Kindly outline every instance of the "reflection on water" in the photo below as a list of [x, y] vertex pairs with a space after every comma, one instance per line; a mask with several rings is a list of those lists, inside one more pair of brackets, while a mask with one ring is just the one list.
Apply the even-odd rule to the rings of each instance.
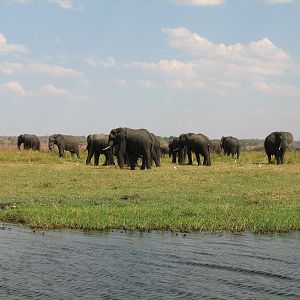
[[120, 231], [100, 233], [88, 233], [68, 231], [58, 232], [32, 232], [31, 230], [10, 225], [1, 225], [0, 232], [0, 299], [288, 299], [300, 299], [300, 232], [290, 234], [262, 235], [242, 234], [244, 235], [195, 233], [185, 235], [159, 232], [145, 233], [133, 232], [127, 233]]

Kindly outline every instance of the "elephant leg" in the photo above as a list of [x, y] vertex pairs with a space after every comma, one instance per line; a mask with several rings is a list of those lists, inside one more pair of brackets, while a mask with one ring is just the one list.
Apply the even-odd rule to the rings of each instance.
[[108, 151], [109, 165], [115, 165], [114, 161], [114, 157], [112, 149], [110, 148]]
[[65, 150], [63, 146], [61, 145], [58, 146], [59, 150], [59, 157], [63, 157], [64, 155], [64, 150]]
[[199, 153], [195, 153], [196, 159], [198, 166], [199, 166], [201, 162], [200, 159], [200, 154]]
[[142, 161], [142, 163], [140, 168], [141, 170], [145, 170], [146, 162], [146, 160], [143, 156]]
[[[160, 161], [161, 157], [161, 155], [160, 151], [152, 151], [152, 158], [156, 166], [156, 167], [160, 167], [161, 165]], [[151, 167], [152, 165], [152, 159], [151, 161]]]
[[124, 167], [124, 155], [119, 151], [117, 155], [117, 161], [120, 168], [123, 169]]
[[191, 149], [189, 149], [187, 150], [188, 158], [188, 164], [190, 165], [194, 164], [192, 162], [192, 154]]
[[103, 165], [104, 166], [108, 166], [109, 164], [109, 156], [107, 152], [103, 155], [105, 155], [105, 161]]
[[86, 165], [89, 165], [91, 162], [92, 156], [93, 158], [94, 153], [92, 153], [90, 146], [88, 150], [88, 155], [86, 159]]
[[269, 165], [271, 163], [271, 159], [272, 155], [269, 153], [267, 153], [268, 161]]
[[284, 161], [285, 150], [282, 150], [281, 148], [280, 153], [280, 163], [282, 164]]
[[79, 148], [78, 146], [75, 150], [75, 152], [78, 160], [80, 157], [79, 152]]
[[204, 157], [203, 161], [203, 165], [205, 166], [209, 166], [207, 165], [209, 164], [207, 154], [204, 154], [203, 157]]
[[183, 150], [178, 150], [175, 154], [175, 164], [176, 162], [176, 153], [178, 156], [178, 163], [181, 165], [185, 164], [184, 163], [184, 154]]
[[100, 153], [99, 152], [95, 152], [94, 155], [94, 165], [97, 166], [99, 165], [99, 161]]
[[[173, 164], [176, 164], [176, 152], [172, 152], [171, 156], [172, 155], [172, 162]], [[179, 160], [179, 159], [178, 160]], [[178, 161], [179, 162], [179, 161]]]
[[[147, 169], [151, 169], [151, 154], [150, 150], [146, 149], [148, 150], [145, 150], [145, 152], [143, 156], [143, 162], [145, 165]], [[145, 163], [144, 161], [145, 159]], [[142, 167], [141, 168], [142, 170]]]
[[137, 159], [136, 155], [132, 154], [133, 153], [129, 153], [127, 154], [128, 158], [128, 162], [131, 170], [135, 170]]

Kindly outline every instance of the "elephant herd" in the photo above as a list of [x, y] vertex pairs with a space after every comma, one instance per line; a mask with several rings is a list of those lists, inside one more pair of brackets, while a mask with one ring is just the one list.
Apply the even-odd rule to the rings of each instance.
[[[225, 155], [234, 155], [239, 159], [241, 147], [239, 140], [233, 136], [222, 137], [221, 142], [213, 141], [203, 134], [188, 133], [184, 133], [168, 142], [145, 129], [135, 129], [119, 127], [111, 130], [109, 135], [99, 134], [90, 134], [87, 138], [87, 143], [86, 150], [88, 153], [86, 160], [87, 165], [91, 163], [92, 156], [94, 159], [94, 164], [98, 166], [100, 154], [105, 156], [104, 166], [114, 165], [114, 157], [116, 157], [119, 167], [123, 168], [126, 163], [132, 170], [136, 169], [139, 157], [142, 159], [140, 169], [150, 169], [153, 164], [158, 167], [160, 166], [161, 155], [168, 154], [172, 159], [172, 163], [185, 164], [187, 155], [188, 160], [188, 164], [192, 165], [192, 152], [195, 154], [198, 166], [202, 163], [200, 157], [203, 157], [203, 165], [207, 166], [211, 166], [211, 152], [220, 153], [222, 149]], [[276, 131], [271, 133], [265, 138], [264, 147], [270, 164], [272, 156], [274, 154], [277, 164], [282, 164], [285, 153], [293, 139], [293, 135], [289, 132]], [[56, 145], [58, 149], [60, 158], [64, 156], [64, 151], [68, 151], [79, 158], [79, 142], [75, 136], [58, 134], [54, 134], [49, 137], [49, 151]], [[40, 142], [37, 136], [26, 134], [18, 136], [18, 149], [23, 144], [24, 149], [40, 150]]]

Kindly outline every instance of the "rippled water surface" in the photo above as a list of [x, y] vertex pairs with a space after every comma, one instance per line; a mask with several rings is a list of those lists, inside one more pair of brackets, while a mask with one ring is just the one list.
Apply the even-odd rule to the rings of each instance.
[[159, 232], [145, 233], [119, 231], [100, 233], [88, 233], [68, 231], [58, 232], [32, 232], [31, 230], [10, 225], [1, 225], [0, 230], [0, 299], [300, 299], [300, 232], [290, 234], [262, 235], [242, 234], [244, 235], [195, 233], [185, 235]]

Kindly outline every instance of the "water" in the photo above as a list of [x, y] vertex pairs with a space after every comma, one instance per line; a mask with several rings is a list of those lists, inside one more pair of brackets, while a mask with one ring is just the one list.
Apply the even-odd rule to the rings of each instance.
[[147, 233], [114, 231], [116, 232], [88, 233], [73, 231], [51, 232], [34, 231], [10, 225], [1, 225], [0, 230], [0, 299], [147, 299], [300, 299], [300, 231], [291, 234], [261, 235], [244, 234], [240, 235], [226, 234], [206, 234], [202, 233], [186, 234], [177, 234], [157, 232]]

